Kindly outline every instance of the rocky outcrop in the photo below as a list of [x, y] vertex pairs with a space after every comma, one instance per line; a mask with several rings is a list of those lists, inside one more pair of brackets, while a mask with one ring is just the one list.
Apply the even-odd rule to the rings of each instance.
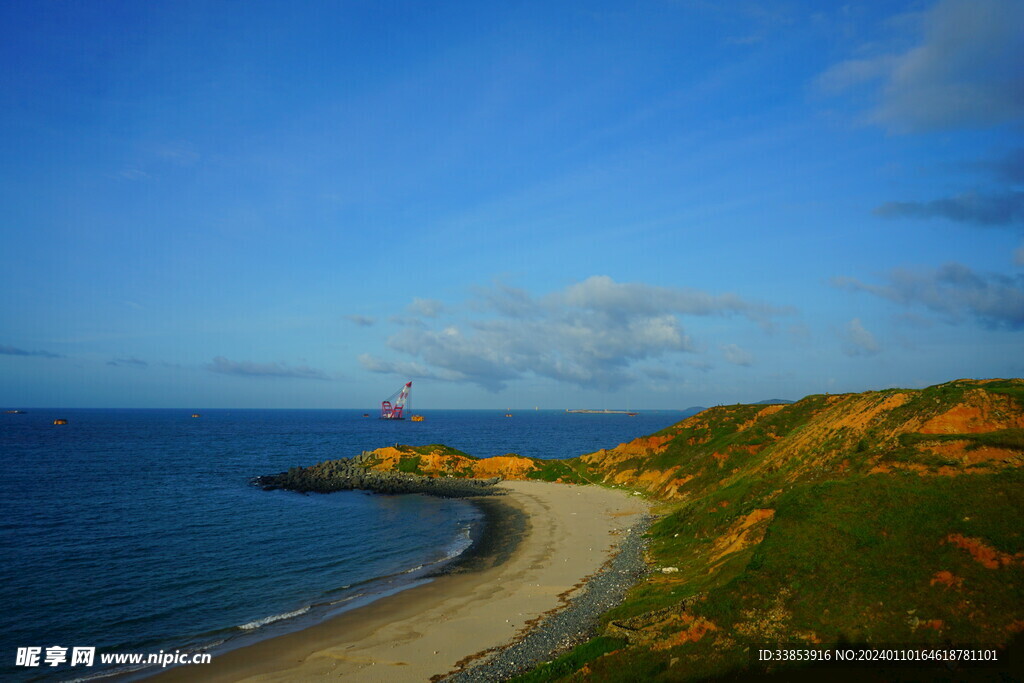
[[386, 494], [398, 494], [419, 493], [450, 498], [467, 497], [497, 494], [495, 486], [501, 478], [479, 479], [462, 479], [443, 477], [427, 477], [411, 473], [369, 469], [368, 464], [373, 461], [372, 453], [365, 452], [356, 457], [322, 462], [311, 467], [295, 467], [279, 474], [256, 477], [253, 482], [266, 490], [285, 489], [304, 493], [309, 492], [326, 493], [345, 490], [363, 490]]

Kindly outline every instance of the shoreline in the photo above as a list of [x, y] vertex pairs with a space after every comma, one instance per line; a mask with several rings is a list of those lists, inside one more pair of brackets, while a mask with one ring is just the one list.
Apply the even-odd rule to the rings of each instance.
[[343, 675], [354, 680], [423, 681], [438, 680], [469, 664], [496, 658], [491, 654], [523, 639], [537, 629], [536, 624], [584, 592], [586, 581], [607, 565], [627, 529], [636, 525], [647, 511], [647, 503], [617, 490], [534, 481], [510, 481], [500, 484], [505, 495], [472, 499], [485, 516], [480, 535], [460, 557], [426, 577], [430, 581], [382, 598], [309, 627], [215, 655], [210, 665], [176, 667], [148, 677], [167, 683], [201, 678], [205, 681], [279, 681]]

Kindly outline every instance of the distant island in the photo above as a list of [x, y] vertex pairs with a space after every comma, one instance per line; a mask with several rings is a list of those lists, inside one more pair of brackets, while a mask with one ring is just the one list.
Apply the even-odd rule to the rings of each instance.
[[[441, 445], [379, 449], [359, 456], [357, 465], [370, 471], [400, 473], [423, 480], [536, 480], [623, 488], [658, 503], [660, 516], [651, 528], [647, 558], [652, 567], [618, 606], [603, 614], [593, 638], [535, 671], [536, 680], [694, 680], [742, 675], [749, 670], [797, 673], [803, 663], [756, 664], [749, 653], [757, 648], [838, 645], [861, 648], [909, 644], [997, 653], [1003, 667], [1020, 650], [1024, 621], [1024, 527], [1019, 523], [1024, 497], [1024, 379], [958, 380], [920, 390], [892, 389], [854, 394], [818, 394], [791, 403], [779, 401], [712, 407], [649, 436], [567, 460], [543, 460], [511, 455], [480, 459]], [[295, 473], [290, 487], [305, 490], [329, 469], [324, 464]], [[965, 676], [978, 670], [967, 662], [955, 670]], [[873, 677], [890, 671], [887, 664], [868, 671]]]

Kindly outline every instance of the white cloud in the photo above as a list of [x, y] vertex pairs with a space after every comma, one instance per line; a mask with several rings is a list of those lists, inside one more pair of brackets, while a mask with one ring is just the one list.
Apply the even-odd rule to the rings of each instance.
[[414, 298], [412, 302], [407, 308], [410, 313], [430, 318], [436, 318], [443, 312], [444, 308], [442, 302], [432, 299], [428, 299]]
[[728, 344], [721, 347], [722, 353], [726, 361], [732, 364], [745, 367], [752, 365], [753, 361], [753, 357], [751, 353], [735, 344]]
[[432, 379], [446, 381], [463, 381], [467, 379], [465, 375], [455, 372], [435, 372], [423, 364], [412, 362], [393, 362], [384, 360], [371, 354], [364, 353], [358, 356], [359, 363], [366, 369], [373, 372], [398, 375], [412, 379]]
[[636, 362], [661, 359], [671, 354], [695, 352], [695, 344], [683, 328], [679, 316], [741, 316], [762, 325], [774, 317], [790, 310], [748, 301], [732, 294], [715, 295], [697, 290], [655, 287], [637, 283], [619, 283], [606, 276], [597, 276], [541, 297], [504, 285], [478, 289], [473, 319], [406, 327], [388, 339], [389, 348], [417, 359], [415, 365], [396, 363], [368, 356], [359, 360], [370, 371], [435, 377], [455, 381], [469, 381], [496, 392], [512, 380], [529, 375], [600, 389], [614, 389], [635, 381], [640, 371], [632, 367]]
[[882, 349], [873, 334], [865, 328], [859, 318], [853, 318], [845, 327], [842, 336], [843, 342], [843, 351], [847, 356], [875, 355]]

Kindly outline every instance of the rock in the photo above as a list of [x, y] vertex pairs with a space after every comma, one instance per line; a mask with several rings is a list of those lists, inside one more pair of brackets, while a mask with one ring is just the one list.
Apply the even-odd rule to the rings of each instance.
[[419, 493], [444, 497], [465, 497], [496, 494], [494, 487], [501, 480], [498, 476], [487, 480], [442, 478], [437, 479], [409, 473], [376, 471], [367, 469], [365, 463], [370, 455], [365, 452], [353, 458], [326, 461], [310, 467], [297, 467], [275, 475], [266, 475], [255, 478], [253, 483], [269, 490], [279, 488], [302, 492], [328, 492], [358, 489], [388, 494]]

